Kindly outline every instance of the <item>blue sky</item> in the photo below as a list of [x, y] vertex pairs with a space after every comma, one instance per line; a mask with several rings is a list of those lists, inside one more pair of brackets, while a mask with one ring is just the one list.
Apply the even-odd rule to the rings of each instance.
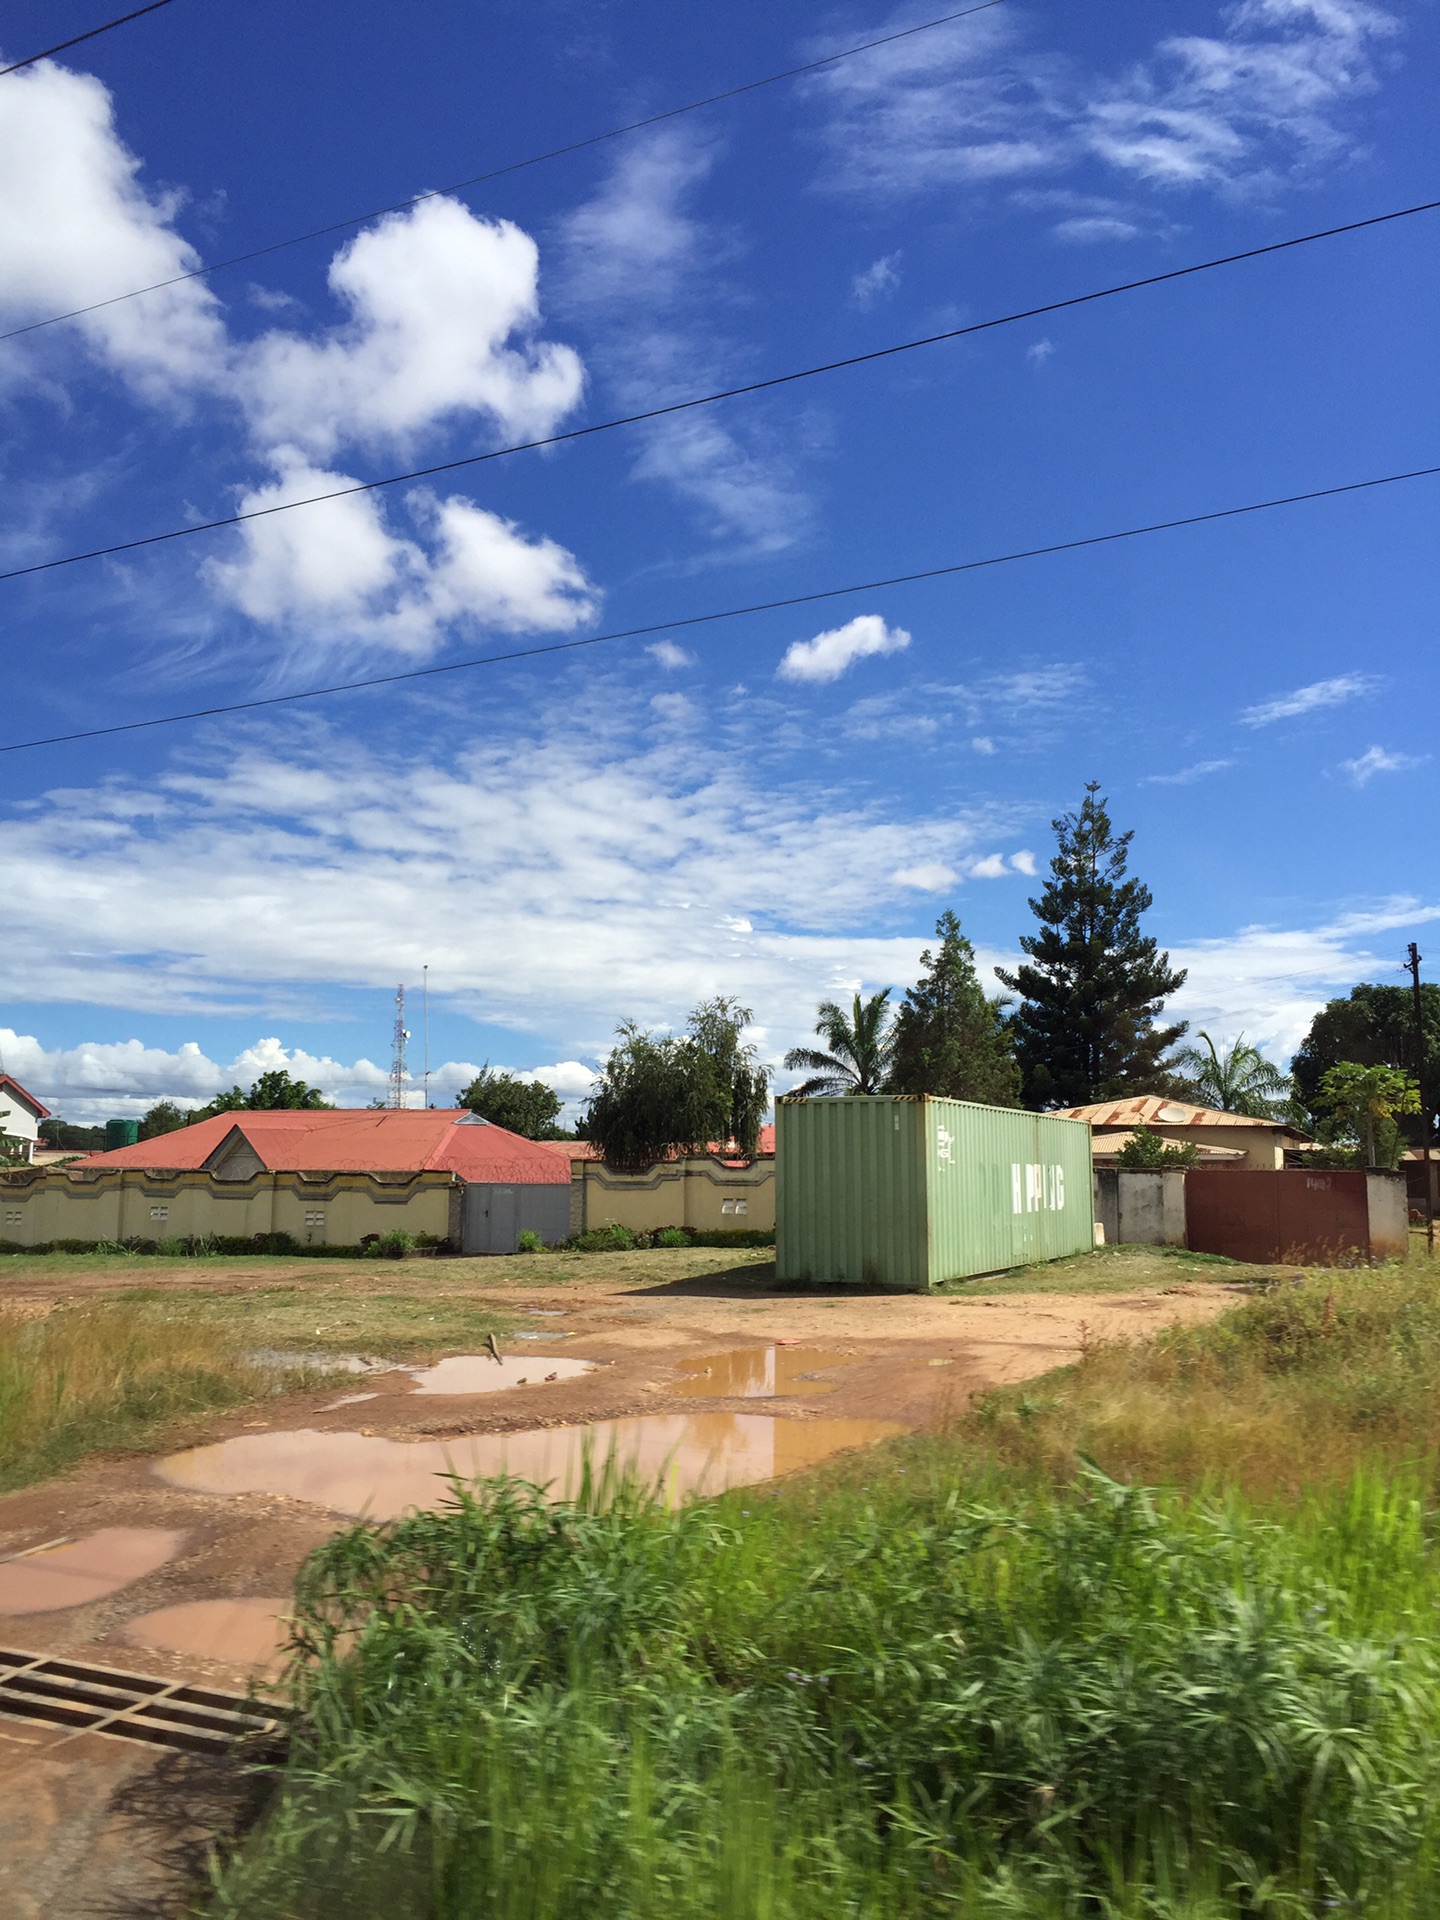
[[[1198, 529], [291, 709], [4, 756], [5, 1066], [73, 1118], [132, 1112], [285, 1063], [349, 1103], [381, 1090], [395, 987], [429, 972], [432, 1090], [445, 1098], [482, 1059], [541, 1074], [576, 1099], [621, 1018], [675, 1024], [702, 994], [739, 994], [771, 1060], [804, 1036], [821, 996], [909, 981], [938, 912], [953, 906], [988, 967], [1010, 956], [1053, 842], [1049, 821], [1098, 779], [1156, 897], [1150, 927], [1190, 973], [1175, 1013], [1285, 1058], [1326, 996], [1396, 972], [1404, 943], [1440, 916], [1434, 845], [1434, 479]], [[0, 345], [6, 568], [499, 446], [1416, 202], [1435, 195], [1435, 8], [1339, 0], [1055, 6], [1004, 3], [781, 86]], [[104, 561], [1, 583], [8, 741], [745, 605], [1434, 463], [1434, 214], [694, 413]], [[11, 328], [454, 181], [929, 17], [927, 8], [514, 3], [286, 6], [176, 3], [0, 85], [0, 326]], [[15, 0], [0, 51], [8, 61], [97, 22], [90, 0]]]

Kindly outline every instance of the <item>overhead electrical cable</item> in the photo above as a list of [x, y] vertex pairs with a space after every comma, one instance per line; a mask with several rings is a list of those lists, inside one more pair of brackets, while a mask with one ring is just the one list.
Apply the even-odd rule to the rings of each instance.
[[351, 216], [195, 269], [0, 333], [0, 341], [86, 315], [112, 305], [270, 255], [293, 246], [354, 228], [389, 214], [401, 212], [435, 198], [454, 193], [641, 131], [665, 122], [823, 68], [1004, 4], [1006, 0], [982, 0], [975, 4], [787, 69], [617, 127], [355, 216]]
[[591, 648], [601, 645], [676, 632], [757, 614], [783, 610], [1111, 544], [1148, 535], [1248, 516], [1282, 507], [1354, 494], [1440, 474], [1440, 464], [1311, 490], [895, 575], [598, 634], [361, 679], [29, 740], [0, 744], [0, 755], [80, 742], [313, 700]]
[[170, 4], [172, 0], [151, 0], [149, 4], [8, 66], [0, 69], [0, 77], [16, 72], [92, 39]]
[[925, 336], [530, 440], [270, 505], [0, 571], [0, 583], [243, 524], [311, 506], [463, 470], [514, 455], [590, 438], [613, 430], [670, 417], [727, 400], [769, 391], [825, 374], [878, 362], [920, 349], [1069, 310], [1109, 298], [1399, 220], [1440, 208], [1440, 201], [1431, 201], [1124, 282]]

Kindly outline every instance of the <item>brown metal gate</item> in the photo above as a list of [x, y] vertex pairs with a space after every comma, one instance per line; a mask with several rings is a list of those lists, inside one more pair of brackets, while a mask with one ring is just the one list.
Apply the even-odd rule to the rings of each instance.
[[1185, 1177], [1187, 1238], [1189, 1249], [1259, 1264], [1298, 1263], [1332, 1264], [1371, 1257], [1367, 1175], [1362, 1169], [1288, 1170], [1189, 1169]]

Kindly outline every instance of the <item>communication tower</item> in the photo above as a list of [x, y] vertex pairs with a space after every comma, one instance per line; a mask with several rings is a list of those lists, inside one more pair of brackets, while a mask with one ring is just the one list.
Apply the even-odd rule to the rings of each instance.
[[405, 990], [403, 984], [397, 987], [395, 999], [396, 1010], [393, 1034], [392, 1063], [390, 1073], [388, 1105], [392, 1108], [403, 1109], [406, 1104], [406, 1088], [408, 1077], [406, 1058], [406, 1047], [410, 1035], [404, 1024], [404, 1002]]

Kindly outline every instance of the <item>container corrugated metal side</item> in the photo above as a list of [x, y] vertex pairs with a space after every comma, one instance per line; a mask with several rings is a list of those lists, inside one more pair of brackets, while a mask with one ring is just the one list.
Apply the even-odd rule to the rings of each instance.
[[931, 1284], [1091, 1250], [1094, 1243], [1091, 1132], [1087, 1122], [958, 1101], [925, 1099]]
[[794, 1283], [870, 1285], [904, 1289], [925, 1289], [929, 1264], [926, 1204], [923, 1103], [912, 1099], [877, 1096], [776, 1102], [777, 1278]]
[[930, 1097], [851, 1096], [842, 1098], [777, 1103], [777, 1277], [790, 1282], [865, 1284], [908, 1290], [1086, 1250], [1094, 1246], [1090, 1129], [1085, 1122]]

